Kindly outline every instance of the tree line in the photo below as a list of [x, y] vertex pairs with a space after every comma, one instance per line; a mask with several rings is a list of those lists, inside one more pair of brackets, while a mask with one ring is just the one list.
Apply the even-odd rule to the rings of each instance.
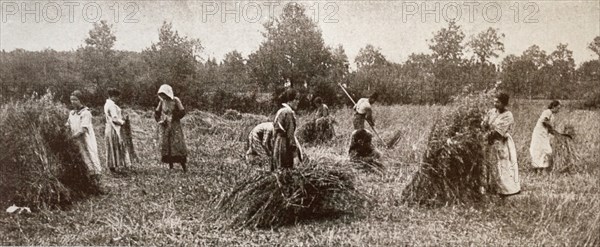
[[[265, 101], [263, 95], [276, 96], [287, 87], [297, 88], [307, 96], [301, 103], [309, 107], [311, 97], [320, 96], [328, 105], [342, 105], [351, 103], [339, 88], [338, 83], [344, 85], [356, 99], [378, 91], [383, 104], [444, 104], [450, 102], [453, 96], [462, 93], [489, 88], [500, 81], [501, 89], [516, 97], [529, 98], [579, 99], [585, 94], [592, 98], [599, 98], [600, 60], [588, 61], [577, 67], [567, 44], [559, 44], [550, 54], [533, 44], [520, 55], [508, 55], [498, 65], [490, 61], [504, 53], [503, 34], [497, 29], [490, 28], [468, 38], [457, 23], [450, 21], [448, 26], [437, 31], [427, 42], [431, 53], [412, 53], [404, 63], [389, 62], [378, 47], [368, 44], [360, 50], [353, 62], [357, 70], [350, 70], [350, 61], [342, 46], [330, 47], [325, 44], [319, 26], [306, 15], [303, 5], [290, 3], [285, 6], [282, 14], [264, 24], [264, 39], [257, 50], [245, 57], [238, 51], [231, 51], [220, 61], [199, 56], [205, 48], [200, 40], [180, 35], [170, 23], [164, 22], [158, 33], [159, 41], [140, 52], [120, 51], [113, 49], [117, 39], [111, 25], [104, 21], [95, 23], [81, 47], [74, 51], [60, 52], [49, 49], [35, 52], [20, 49], [0, 52], [0, 79], [2, 86], [0, 96], [3, 101], [52, 91], [60, 101], [68, 102], [69, 93], [78, 88], [88, 93], [88, 106], [102, 106], [106, 97], [106, 88], [113, 87], [120, 89], [125, 103], [141, 107], [154, 107], [157, 102], [156, 91], [160, 85], [166, 83], [172, 85], [177, 94], [188, 107], [219, 112], [231, 109], [247, 112], [267, 112], [274, 108], [277, 98]], [[590, 43], [588, 48], [600, 56], [600, 35]]]

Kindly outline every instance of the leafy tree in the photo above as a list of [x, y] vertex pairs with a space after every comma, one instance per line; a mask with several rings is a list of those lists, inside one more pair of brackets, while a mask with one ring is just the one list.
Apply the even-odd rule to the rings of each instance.
[[178, 95], [193, 107], [198, 107], [196, 99], [202, 95], [201, 87], [196, 82], [196, 73], [199, 62], [198, 55], [203, 48], [199, 39], [193, 39], [186, 36], [180, 36], [178, 32], [174, 31], [171, 23], [164, 22], [159, 32], [159, 39], [158, 43], [153, 43], [150, 48], [145, 49], [142, 53], [143, 59], [146, 65], [146, 78], [148, 82], [145, 89], [139, 97], [144, 105], [151, 105], [156, 104], [156, 92], [161, 84], [167, 84], [171, 85]]
[[314, 22], [306, 15], [304, 7], [295, 3], [289, 3], [284, 6], [282, 15], [264, 24], [266, 31], [263, 35], [267, 39], [262, 42], [258, 50], [249, 56], [249, 65], [253, 80], [272, 90], [276, 93], [280, 92], [287, 82], [292, 88], [307, 85], [316, 77], [324, 77], [328, 75], [332, 60], [331, 50], [324, 45], [321, 31]]
[[[549, 69], [548, 64], [548, 56], [544, 50], [540, 49], [540, 47], [536, 45], [532, 45], [527, 49], [524, 52], [521, 57], [523, 59], [531, 64], [523, 77], [528, 93], [529, 98], [538, 97], [543, 97], [544, 92], [548, 90], [547, 79], [546, 73]], [[535, 89], [538, 92], [534, 92]]]
[[355, 59], [355, 62], [358, 68], [356, 77], [358, 80], [355, 84], [356, 87], [361, 90], [371, 91], [373, 86], [381, 84], [382, 79], [382, 69], [389, 65], [389, 64], [384, 55], [380, 52], [381, 48], [374, 48], [372, 44], [368, 44], [365, 48], [360, 49], [358, 54]]
[[545, 51], [540, 49], [540, 47], [536, 45], [532, 45], [523, 52], [521, 56], [511, 55], [505, 57], [501, 64], [502, 71], [501, 76], [503, 84], [500, 87], [516, 96], [526, 96], [531, 99], [532, 98], [545, 97], [549, 95], [550, 85], [548, 82], [549, 78], [547, 75], [550, 70], [548, 60], [548, 56]]
[[577, 70], [578, 77], [578, 81], [585, 82], [593, 82], [600, 83], [600, 60], [590, 60], [592, 61], [587, 61], [582, 64], [581, 65]]
[[470, 40], [467, 44], [473, 51], [479, 60], [480, 64], [485, 64], [490, 57], [497, 58], [500, 52], [504, 52], [504, 43], [500, 40], [506, 36], [502, 33], [499, 34], [497, 29], [490, 28], [480, 33], [476, 36], [472, 36]]
[[349, 66], [350, 64], [348, 58], [342, 45], [340, 45], [335, 49], [333, 50], [332, 55], [331, 71], [333, 79], [333, 81], [338, 82], [348, 82], [346, 81], [349, 71]]
[[596, 36], [592, 42], [588, 45], [588, 48], [598, 55], [600, 60], [600, 36]]
[[414, 53], [409, 56], [407, 61], [404, 64], [402, 68], [402, 76], [405, 81], [405, 90], [411, 92], [413, 96], [411, 102], [416, 102], [421, 104], [429, 102], [434, 102], [433, 96], [434, 88], [433, 84], [435, 75], [433, 73], [433, 56], [428, 54], [414, 54]]
[[372, 44], [367, 44], [365, 48], [361, 48], [355, 60], [358, 69], [371, 67], [378, 66], [382, 66], [387, 64], [387, 61], [380, 51], [380, 48], [374, 48]]
[[550, 69], [549, 74], [551, 77], [551, 83], [550, 98], [567, 98], [574, 89], [575, 77], [575, 63], [573, 57], [573, 52], [567, 48], [567, 44], [559, 44], [556, 50], [551, 53], [549, 57], [550, 65]]
[[242, 54], [235, 50], [226, 54], [223, 61], [220, 66], [221, 68], [221, 75], [225, 78], [221, 78], [224, 80], [222, 84], [226, 85], [227, 91], [234, 92], [243, 92], [256, 91], [256, 88], [250, 83], [249, 78], [249, 71], [246, 65], [246, 59], [243, 58]]
[[462, 90], [463, 74], [462, 66], [465, 62], [462, 57], [464, 48], [463, 41], [465, 36], [461, 28], [453, 20], [448, 23], [448, 28], [443, 28], [434, 34], [433, 38], [430, 42], [429, 47], [433, 52], [434, 64], [434, 68], [433, 72], [435, 76], [434, 85], [434, 100], [438, 103], [446, 103], [450, 100], [450, 96], [455, 94]]
[[93, 23], [93, 28], [88, 32], [88, 36], [85, 40], [85, 46], [78, 49], [77, 53], [81, 63], [81, 71], [83, 76], [83, 80], [87, 83], [91, 83], [94, 87], [90, 89], [91, 93], [90, 104], [94, 105], [98, 105], [102, 104], [105, 98], [104, 93], [108, 87], [118, 87], [119, 85], [117, 78], [119, 67], [120, 58], [113, 49], [116, 40], [116, 36], [112, 29], [112, 25], [108, 25], [107, 21], [103, 20], [98, 23]]
[[343, 92], [341, 92], [337, 83], [347, 84], [349, 81], [349, 62], [343, 46], [340, 45], [332, 51], [331, 62], [328, 67], [328, 74], [325, 76], [316, 76], [310, 81], [311, 88], [309, 93], [315, 97], [321, 97], [327, 105], [333, 105], [342, 104], [348, 101]]
[[584, 106], [591, 107], [596, 107], [600, 106], [600, 58], [595, 60], [587, 61], [582, 64], [577, 70], [578, 80], [578, 90], [575, 95], [581, 96], [584, 100]]
[[587, 81], [591, 81], [600, 82], [600, 36], [596, 36], [593, 41], [589, 44], [588, 48], [593, 51], [599, 56], [597, 60], [588, 61], [582, 64], [579, 69], [581, 71], [580, 75], [582, 76], [580, 80]]
[[465, 35], [462, 30], [460, 26], [457, 25], [455, 21], [451, 20], [448, 24], [448, 28], [443, 28], [434, 34], [433, 40], [429, 40], [429, 48], [433, 51], [434, 59], [448, 61], [458, 63], [462, 58], [464, 47], [463, 42]]
[[501, 64], [501, 67], [503, 72], [501, 76], [502, 80], [501, 89], [510, 93], [515, 96], [531, 95], [531, 84], [528, 83], [527, 79], [530, 74], [536, 73], [537, 70], [534, 63], [530, 60], [528, 60], [522, 56], [518, 56], [511, 54], [504, 58]]

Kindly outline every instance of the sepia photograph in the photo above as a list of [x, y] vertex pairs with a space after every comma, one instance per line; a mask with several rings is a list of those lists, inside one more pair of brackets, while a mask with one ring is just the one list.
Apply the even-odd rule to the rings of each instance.
[[0, 0], [0, 246], [600, 246], [600, 2], [596, 0], [476, 0], [470, 1], [416, 0]]

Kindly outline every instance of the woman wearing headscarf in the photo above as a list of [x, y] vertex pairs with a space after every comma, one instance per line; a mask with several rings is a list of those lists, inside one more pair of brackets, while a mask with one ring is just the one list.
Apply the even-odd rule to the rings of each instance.
[[98, 154], [97, 145], [92, 120], [92, 115], [89, 109], [82, 102], [82, 95], [81, 91], [77, 90], [70, 95], [70, 100], [73, 110], [70, 111], [67, 122], [67, 126], [70, 130], [71, 138], [76, 144], [79, 150], [81, 156], [87, 169], [88, 174], [96, 183], [100, 184], [102, 169]]
[[118, 167], [129, 167], [131, 164], [129, 153], [126, 147], [122, 136], [121, 135], [121, 127], [126, 123], [122, 115], [122, 110], [117, 104], [120, 98], [120, 91], [111, 87], [108, 91], [109, 97], [104, 105], [105, 123], [106, 158], [107, 167], [112, 171], [115, 172]]
[[[491, 165], [491, 168], [495, 170], [494, 182], [496, 190], [501, 196], [507, 196], [520, 193], [520, 183], [518, 171], [517, 154], [514, 142], [510, 134], [514, 124], [513, 114], [506, 108], [509, 102], [509, 95], [501, 93], [495, 99], [494, 109], [489, 110], [487, 114], [484, 118], [484, 124], [487, 128], [487, 133], [489, 149], [488, 158]], [[480, 187], [481, 193], [485, 193], [484, 187]]]
[[559, 101], [553, 100], [545, 111], [544, 110], [539, 118], [533, 131], [530, 147], [530, 152], [533, 168], [537, 171], [549, 168], [551, 163], [552, 148], [550, 144], [550, 137], [556, 134], [556, 132], [552, 124], [554, 119], [554, 114], [558, 112], [560, 107]]
[[294, 155], [298, 152], [300, 153], [299, 158], [302, 159], [302, 154], [295, 135], [296, 126], [296, 118], [294, 110], [298, 105], [299, 99], [297, 90], [289, 89], [280, 96], [283, 102], [282, 107], [277, 112], [273, 122], [273, 126], [275, 138], [271, 166], [271, 171], [275, 171], [277, 169], [293, 169]]
[[184, 136], [180, 121], [185, 115], [185, 110], [179, 98], [175, 97], [171, 86], [164, 84], [158, 89], [158, 95], [160, 100], [155, 112], [155, 120], [159, 123], [160, 141], [161, 161], [169, 164], [169, 168], [173, 169], [173, 163], [180, 163], [184, 171], [187, 172], [187, 148], [185, 142]]

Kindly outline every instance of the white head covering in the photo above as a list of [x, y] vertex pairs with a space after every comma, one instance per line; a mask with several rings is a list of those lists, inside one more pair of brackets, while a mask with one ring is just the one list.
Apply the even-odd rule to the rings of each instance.
[[161, 85], [158, 91], [158, 94], [163, 93], [169, 97], [171, 99], [175, 98], [174, 97], [173, 91], [171, 86], [167, 85], [168, 84], [164, 84], [162, 85]]

